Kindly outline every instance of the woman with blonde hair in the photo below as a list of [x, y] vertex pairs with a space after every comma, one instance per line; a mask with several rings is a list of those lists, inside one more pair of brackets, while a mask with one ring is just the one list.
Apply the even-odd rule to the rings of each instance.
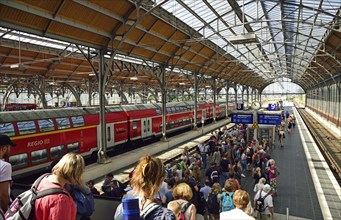
[[193, 165], [193, 177], [194, 177], [196, 181], [200, 183], [202, 174], [200, 169], [199, 166], [195, 165], [194, 167]]
[[219, 220], [220, 206], [221, 192], [221, 187], [219, 183], [214, 183], [209, 194], [208, 199], [208, 203], [209, 219]]
[[256, 185], [258, 183], [261, 178], [265, 178], [266, 177], [262, 171], [260, 167], [257, 167], [255, 170], [253, 177], [255, 180], [254, 185]]
[[197, 211], [195, 205], [190, 202], [193, 196], [193, 193], [191, 187], [186, 183], [180, 183], [175, 187], [173, 191], [173, 195], [174, 201], [177, 201], [181, 206], [183, 212], [185, 216], [185, 220], [196, 220], [196, 213]]
[[68, 153], [62, 157], [60, 161], [53, 167], [51, 175], [46, 175], [41, 181], [37, 189], [38, 192], [46, 189], [55, 188], [60, 188], [65, 192], [61, 194], [56, 194], [48, 195], [36, 200], [34, 208], [34, 218], [38, 220], [41, 219], [50, 219], [54, 220], [65, 219], [75, 220], [76, 216], [77, 209], [72, 197], [65, 188], [65, 184], [72, 184], [80, 187], [82, 184], [82, 180], [81, 178], [84, 171], [85, 166], [83, 157], [81, 155], [73, 153]]
[[157, 219], [161, 220], [165, 219], [170, 220], [175, 220], [174, 214], [169, 210], [155, 203], [154, 199], [165, 177], [165, 169], [163, 164], [159, 158], [149, 156], [145, 156], [140, 159], [138, 164], [136, 167], [131, 179], [131, 186], [137, 194], [139, 198], [139, 203], [140, 213], [148, 213], [145, 211], [149, 210], [148, 215], [144, 216], [144, 219], [148, 220], [152, 220]]
[[262, 177], [263, 178], [260, 178], [258, 183], [254, 186], [254, 190], [252, 191], [257, 192], [258, 192], [261, 188], [262, 190], [266, 182], [266, 179]]

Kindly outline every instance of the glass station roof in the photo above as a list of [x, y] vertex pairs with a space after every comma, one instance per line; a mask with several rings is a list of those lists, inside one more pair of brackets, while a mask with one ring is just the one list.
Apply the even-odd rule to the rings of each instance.
[[[290, 0], [286, 1], [272, 0], [229, 0], [225, 1], [217, 0], [171, 0], [160, 6], [199, 32], [203, 37], [203, 39], [190, 39], [199, 41], [206, 40], [210, 40], [235, 58], [266, 79], [271, 80], [275, 78], [280, 78], [285, 81], [289, 79], [293, 80], [300, 77], [308, 67], [314, 54], [316, 53], [335, 16], [340, 8], [341, 0]], [[231, 40], [250, 33], [255, 34], [255, 39], [251, 39], [251, 43], [239, 43], [231, 42]]]

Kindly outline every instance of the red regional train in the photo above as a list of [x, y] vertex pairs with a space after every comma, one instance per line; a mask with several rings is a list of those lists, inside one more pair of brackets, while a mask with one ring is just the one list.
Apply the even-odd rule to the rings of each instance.
[[[11, 153], [7, 159], [12, 165], [13, 173], [14, 177], [26, 176], [33, 172], [41, 171], [47, 168], [52, 161], [61, 157], [68, 152], [77, 152], [81, 154], [85, 157], [95, 156], [97, 152], [99, 143], [99, 107], [80, 107], [78, 108], [49, 109], [30, 111], [22, 111], [0, 112], [0, 132], [8, 135], [17, 143], [17, 147], [12, 148]], [[106, 107], [106, 121], [107, 141], [108, 151], [119, 145], [123, 145], [129, 141], [139, 141], [161, 136], [162, 126], [161, 104], [139, 104], [135, 105], [124, 105], [110, 106]], [[184, 128], [193, 126], [194, 108], [194, 101], [178, 102], [167, 103], [167, 108], [166, 125], [167, 133], [173, 132]], [[202, 102], [198, 102], [198, 110], [197, 121], [199, 125], [202, 120], [206, 123], [212, 121], [213, 113], [213, 103]], [[220, 102], [216, 104], [216, 115], [217, 119], [226, 117], [226, 108], [225, 103]], [[228, 108], [232, 110], [236, 107], [231, 103]]]
[[3, 110], [6, 111], [10, 111], [27, 110], [33, 110], [37, 109], [37, 105], [33, 103], [10, 103], [5, 105]]

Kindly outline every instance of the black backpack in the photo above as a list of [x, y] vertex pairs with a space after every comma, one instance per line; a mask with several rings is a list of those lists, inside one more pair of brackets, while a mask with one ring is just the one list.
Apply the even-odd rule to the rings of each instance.
[[270, 195], [271, 191], [270, 191], [263, 197], [261, 197], [262, 189], [261, 189], [259, 193], [259, 197], [256, 201], [256, 204], [255, 209], [260, 212], [264, 212], [267, 207], [266, 205], [265, 207], [264, 201], [267, 196]]
[[197, 209], [197, 213], [203, 215], [204, 215], [206, 207], [206, 202], [204, 198], [204, 196], [202, 192], [198, 191], [195, 190], [193, 194], [193, 196], [192, 201], [194, 197], [196, 197], [196, 201], [193, 201], [193, 203]]
[[217, 195], [212, 193], [212, 194], [209, 195], [207, 203], [207, 206], [209, 213], [214, 214], [219, 214], [219, 203], [217, 197]]

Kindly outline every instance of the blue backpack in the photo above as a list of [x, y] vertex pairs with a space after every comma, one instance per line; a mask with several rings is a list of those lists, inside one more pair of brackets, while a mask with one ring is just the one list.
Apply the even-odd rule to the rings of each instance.
[[232, 192], [228, 194], [225, 192], [223, 192], [222, 207], [222, 212], [229, 211], [235, 208], [235, 206], [233, 202], [233, 196], [234, 192]]
[[93, 214], [94, 210], [94, 198], [92, 193], [91, 192], [88, 194], [83, 193], [82, 191], [75, 187], [74, 187], [72, 191], [72, 196], [76, 205], [77, 209], [77, 215], [79, 215], [83, 217], [89, 217]]

